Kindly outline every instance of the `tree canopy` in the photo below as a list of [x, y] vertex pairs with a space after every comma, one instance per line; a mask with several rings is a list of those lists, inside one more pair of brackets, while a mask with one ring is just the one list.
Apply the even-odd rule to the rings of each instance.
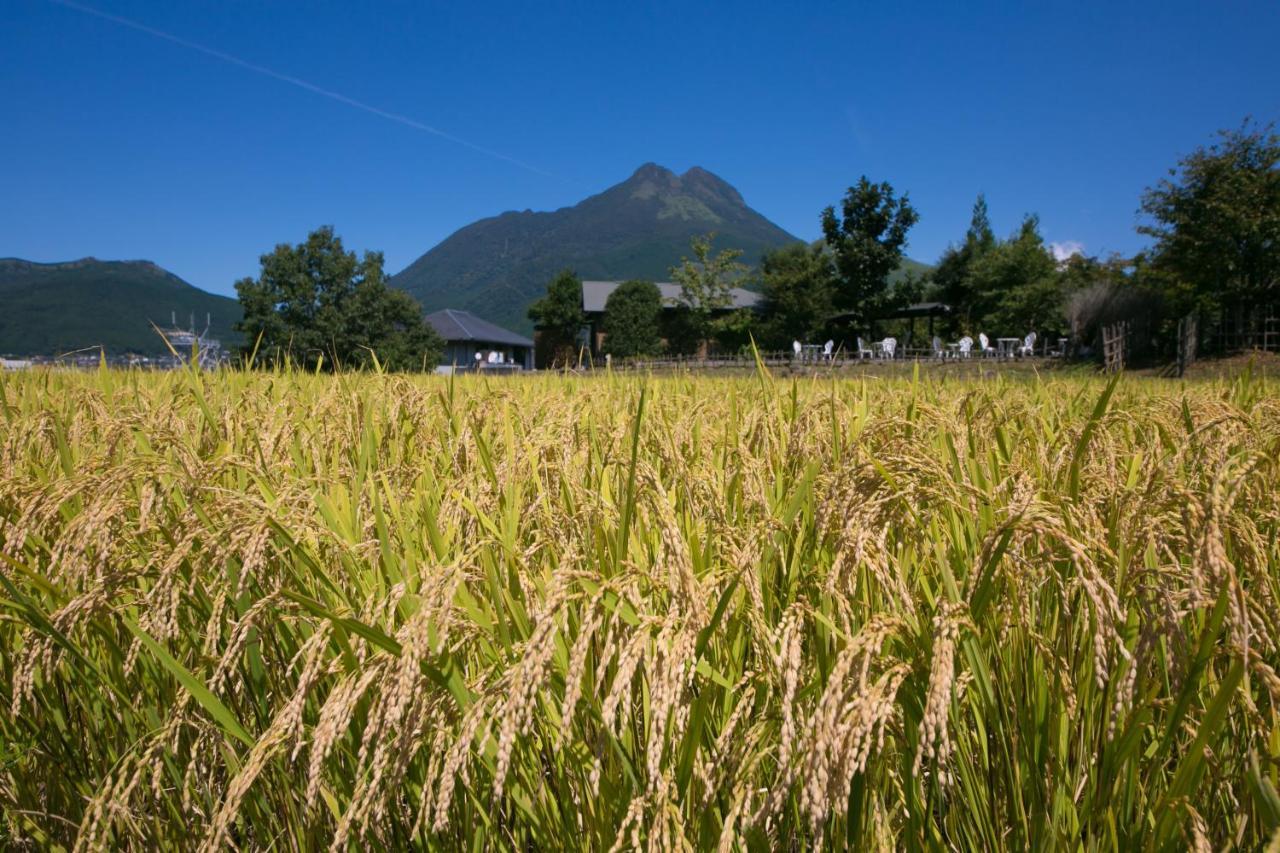
[[991, 227], [985, 197], [980, 193], [973, 207], [970, 225], [963, 242], [957, 246], [953, 244], [945, 250], [932, 273], [932, 278], [935, 288], [935, 298], [951, 307], [955, 325], [961, 329], [972, 324], [975, 295], [972, 274], [974, 264], [997, 245], [997, 240]]
[[260, 277], [240, 279], [235, 285], [244, 316], [236, 328], [245, 335], [244, 352], [257, 352], [257, 359], [268, 363], [290, 362], [310, 368], [330, 369], [368, 366], [377, 363], [390, 370], [435, 369], [444, 342], [423, 319], [421, 308], [409, 294], [387, 287], [381, 252], [366, 251], [359, 260], [354, 252], [347, 252], [331, 225], [310, 232], [305, 242], [296, 245], [278, 244], [273, 252], [260, 256]]
[[732, 289], [744, 282], [751, 269], [737, 259], [744, 253], [739, 249], [725, 249], [713, 255], [712, 251], [715, 233], [691, 238], [692, 259], [685, 257], [678, 266], [671, 268], [672, 281], [680, 285], [681, 293], [677, 320], [669, 325], [669, 340], [677, 352], [690, 352], [716, 333], [714, 322], [715, 315], [733, 306]]
[[1140, 211], [1150, 219], [1137, 230], [1154, 238], [1151, 263], [1155, 271], [1171, 279], [1169, 290], [1184, 289], [1184, 308], [1217, 306], [1232, 303], [1280, 300], [1280, 139], [1271, 124], [1260, 128], [1246, 121], [1238, 130], [1220, 132], [1217, 144], [1195, 150], [1170, 171], [1170, 176], [1144, 191]]
[[771, 349], [787, 348], [792, 340], [812, 340], [820, 335], [832, 313], [833, 276], [829, 256], [821, 245], [811, 246], [804, 243], [796, 243], [765, 254], [761, 263], [764, 303], [762, 310], [766, 320], [761, 331], [761, 343]]
[[629, 357], [653, 355], [661, 350], [660, 320], [662, 309], [662, 298], [659, 289], [652, 281], [632, 280], [623, 283], [610, 294], [606, 302], [603, 323], [603, 329], [606, 335], [604, 346], [605, 351], [614, 357]]
[[835, 308], [853, 315], [857, 324], [864, 324], [883, 311], [890, 301], [889, 276], [901, 264], [909, 231], [920, 218], [905, 193], [898, 199], [889, 182], [873, 183], [864, 175], [856, 185], [848, 189], [841, 205], [841, 214], [837, 215], [833, 206], [822, 211], [821, 222], [825, 242], [832, 253], [837, 279], [833, 300]]
[[528, 316], [536, 325], [543, 337], [539, 347], [549, 354], [548, 361], [554, 364], [571, 363], [579, 335], [586, 322], [582, 307], [582, 280], [571, 270], [567, 269], [560, 272], [548, 285], [546, 295], [528, 308]]
[[1063, 293], [1057, 263], [1040, 234], [1038, 217], [1030, 215], [1025, 217], [1017, 233], [1007, 241], [998, 242], [974, 260], [970, 272], [970, 324], [989, 324], [1000, 333], [1022, 335], [1030, 331], [1058, 331], [1063, 325]]

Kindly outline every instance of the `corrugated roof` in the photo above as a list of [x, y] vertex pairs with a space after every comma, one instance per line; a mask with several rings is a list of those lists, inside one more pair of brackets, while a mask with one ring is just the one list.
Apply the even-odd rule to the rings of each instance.
[[[582, 281], [583, 311], [590, 313], [603, 313], [608, 296], [623, 282], [617, 281]], [[733, 288], [730, 292], [733, 301], [732, 308], [755, 308], [762, 299], [760, 294], [740, 288]], [[681, 285], [667, 282], [655, 282], [666, 304], [672, 304], [679, 300], [681, 293]]]
[[454, 309], [446, 309], [426, 315], [425, 320], [447, 342], [466, 341], [514, 346], [532, 347], [534, 341], [484, 320], [466, 311]]

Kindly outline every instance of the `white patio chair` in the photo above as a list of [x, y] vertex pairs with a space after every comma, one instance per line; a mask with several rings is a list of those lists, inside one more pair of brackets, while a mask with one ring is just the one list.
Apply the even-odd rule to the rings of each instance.
[[882, 342], [882, 350], [886, 359], [893, 359], [895, 355], [895, 351], [897, 342], [895, 338], [891, 337], [886, 337]]
[[792, 345], [794, 356], [797, 361], [802, 360], [803, 347], [800, 341], [794, 340]]
[[979, 333], [978, 337], [978, 341], [980, 345], [980, 355], [984, 357], [991, 356], [995, 354], [994, 348], [990, 346], [990, 342], [985, 333]]
[[945, 358], [945, 350], [941, 338], [935, 335], [932, 340], [932, 348], [934, 358], [941, 360]]
[[1036, 333], [1033, 331], [1026, 336], [1022, 345], [1019, 349], [1019, 354], [1025, 356], [1030, 356], [1034, 355], [1034, 348], [1036, 340]]
[[829, 339], [823, 346], [822, 355], [823, 359], [827, 361], [831, 361], [833, 357], [834, 341]]
[[966, 335], [958, 341], [959, 354], [960, 358], [967, 358], [970, 356], [973, 345], [973, 339]]
[[860, 336], [856, 338], [857, 348], [857, 357], [860, 358], [874, 357], [874, 351], [866, 345]]

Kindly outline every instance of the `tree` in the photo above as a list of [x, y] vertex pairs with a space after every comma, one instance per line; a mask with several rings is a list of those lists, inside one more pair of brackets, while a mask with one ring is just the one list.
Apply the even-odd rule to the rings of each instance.
[[987, 251], [973, 263], [971, 271], [972, 292], [970, 332], [978, 325], [989, 324], [1002, 332], [1059, 331], [1063, 325], [1063, 292], [1056, 261], [1040, 235], [1038, 217], [1029, 214], [1024, 220], [1017, 234]]
[[606, 352], [615, 357], [628, 357], [652, 355], [658, 353], [662, 345], [659, 328], [662, 306], [662, 297], [658, 288], [652, 281], [632, 280], [623, 283], [610, 294], [606, 302], [603, 326], [606, 335], [604, 347]]
[[963, 243], [958, 246], [949, 246], [939, 260], [932, 274], [935, 297], [951, 307], [955, 325], [959, 328], [966, 328], [971, 324], [974, 295], [972, 276], [972, 268], [975, 262], [996, 246], [997, 241], [991, 227], [984, 195], [979, 194], [973, 208], [971, 222]]
[[1238, 131], [1220, 131], [1218, 144], [1200, 148], [1181, 160], [1168, 177], [1144, 192], [1140, 211], [1152, 220], [1137, 231], [1154, 238], [1152, 265], [1172, 279], [1175, 291], [1178, 281], [1185, 282], [1190, 304], [1181, 308], [1210, 308], [1233, 303], [1265, 302], [1280, 298], [1280, 140], [1272, 124], [1259, 128], [1246, 121]]
[[812, 246], [799, 242], [766, 253], [762, 259], [763, 304], [762, 309], [763, 330], [761, 343], [771, 349], [789, 347], [792, 340], [812, 340], [822, 333], [832, 312], [833, 279], [830, 258], [820, 245]]
[[541, 360], [554, 365], [572, 363], [578, 343], [578, 339], [586, 320], [582, 307], [582, 282], [573, 271], [566, 269], [559, 273], [548, 286], [546, 295], [531, 305], [528, 310], [528, 316], [536, 325], [541, 333], [540, 349], [549, 355]]
[[835, 308], [852, 314], [856, 325], [865, 325], [891, 303], [888, 285], [888, 277], [901, 264], [908, 231], [920, 218], [905, 193], [897, 200], [889, 182], [873, 184], [864, 175], [855, 186], [849, 188], [842, 203], [841, 217], [836, 215], [834, 208], [828, 207], [822, 212], [821, 221], [825, 241], [832, 253], [838, 280], [833, 299]]
[[690, 246], [695, 259], [683, 258], [679, 266], [671, 268], [672, 280], [681, 286], [681, 294], [678, 300], [678, 321], [669, 328], [675, 329], [676, 338], [668, 337], [678, 352], [692, 352], [714, 334], [713, 320], [715, 315], [733, 307], [732, 289], [745, 281], [750, 269], [737, 259], [743, 254], [740, 249], [725, 249], [713, 256], [711, 252], [715, 234], [692, 237]]
[[419, 304], [407, 293], [387, 287], [381, 252], [366, 251], [361, 259], [346, 250], [330, 225], [311, 232], [303, 244], [278, 244], [272, 253], [260, 256], [260, 277], [240, 279], [235, 285], [244, 315], [236, 328], [245, 334], [244, 353], [256, 350], [258, 359], [271, 363], [290, 361], [301, 366], [329, 368], [372, 365], [374, 360], [389, 370], [435, 369], [444, 341], [425, 323]]

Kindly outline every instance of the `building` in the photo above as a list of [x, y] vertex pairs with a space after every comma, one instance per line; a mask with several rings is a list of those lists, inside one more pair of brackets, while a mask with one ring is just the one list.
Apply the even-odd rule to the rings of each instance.
[[445, 309], [427, 315], [424, 320], [446, 341], [440, 364], [440, 372], [448, 372], [454, 369], [491, 369], [495, 370], [532, 369], [534, 342], [530, 339], [488, 322], [466, 311], [454, 309]]
[[[621, 285], [622, 281], [582, 281], [582, 308], [590, 328], [590, 340], [593, 353], [599, 353], [602, 349], [604, 337], [603, 320], [608, 297]], [[761, 305], [763, 298], [760, 294], [741, 288], [732, 288], [730, 292], [732, 303], [727, 310], [731, 311], [744, 308], [755, 309]], [[664, 310], [672, 310], [679, 306], [682, 290], [679, 284], [664, 282], [656, 282], [663, 301]]]

